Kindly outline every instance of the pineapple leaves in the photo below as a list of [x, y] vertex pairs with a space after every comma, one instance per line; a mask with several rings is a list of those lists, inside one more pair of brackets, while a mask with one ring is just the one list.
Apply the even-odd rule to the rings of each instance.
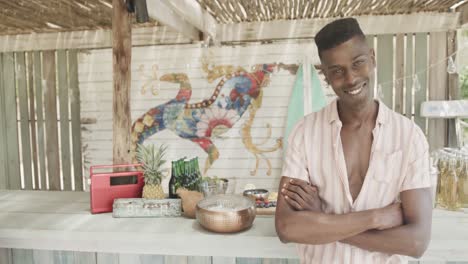
[[137, 148], [136, 157], [138, 161], [142, 166], [144, 172], [144, 176], [145, 184], [160, 185], [162, 180], [166, 175], [168, 169], [163, 167], [166, 162], [164, 158], [167, 152], [168, 145], [163, 144], [158, 148], [154, 145], [145, 146], [142, 144], [138, 144]]

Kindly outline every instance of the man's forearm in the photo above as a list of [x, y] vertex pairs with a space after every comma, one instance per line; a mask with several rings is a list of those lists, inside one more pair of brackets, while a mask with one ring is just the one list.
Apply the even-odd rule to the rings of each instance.
[[374, 210], [365, 211], [343, 214], [327, 214], [319, 212], [307, 211], [296, 211], [292, 213], [286, 218], [281, 220], [277, 219], [277, 229], [283, 242], [291, 242], [307, 244], [324, 244], [334, 242], [350, 237], [371, 229], [376, 228], [376, 214]]
[[377, 230], [370, 230], [342, 240], [341, 242], [349, 244], [366, 250], [373, 251], [384, 252], [382, 253], [405, 255], [417, 258], [423, 254], [427, 246], [430, 235], [422, 230], [415, 224], [409, 224], [381, 231]]

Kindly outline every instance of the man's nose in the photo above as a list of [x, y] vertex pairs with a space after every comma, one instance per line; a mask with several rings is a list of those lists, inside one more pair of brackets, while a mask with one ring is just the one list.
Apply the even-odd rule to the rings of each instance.
[[352, 87], [356, 85], [357, 83], [357, 77], [355, 73], [351, 70], [350, 70], [346, 72], [345, 80], [346, 84], [348, 87]]

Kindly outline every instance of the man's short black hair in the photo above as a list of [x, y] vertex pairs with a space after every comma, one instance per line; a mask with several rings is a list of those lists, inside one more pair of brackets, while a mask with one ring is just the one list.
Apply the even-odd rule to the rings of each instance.
[[364, 40], [365, 36], [355, 18], [342, 18], [344, 19], [339, 19], [332, 22], [323, 27], [315, 36], [315, 42], [317, 46], [319, 55], [321, 58], [321, 52], [335, 47], [343, 43], [356, 36], [362, 37]]

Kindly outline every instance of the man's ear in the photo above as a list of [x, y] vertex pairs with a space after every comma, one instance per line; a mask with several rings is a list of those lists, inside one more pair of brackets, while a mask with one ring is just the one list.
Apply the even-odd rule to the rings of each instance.
[[324, 77], [324, 79], [327, 85], [330, 85], [330, 83], [327, 77], [325, 70], [324, 71], [325, 67], [322, 65], [324, 64], [319, 64], [321, 65], [315, 65], [316, 70], [319, 75], [323, 75]]

